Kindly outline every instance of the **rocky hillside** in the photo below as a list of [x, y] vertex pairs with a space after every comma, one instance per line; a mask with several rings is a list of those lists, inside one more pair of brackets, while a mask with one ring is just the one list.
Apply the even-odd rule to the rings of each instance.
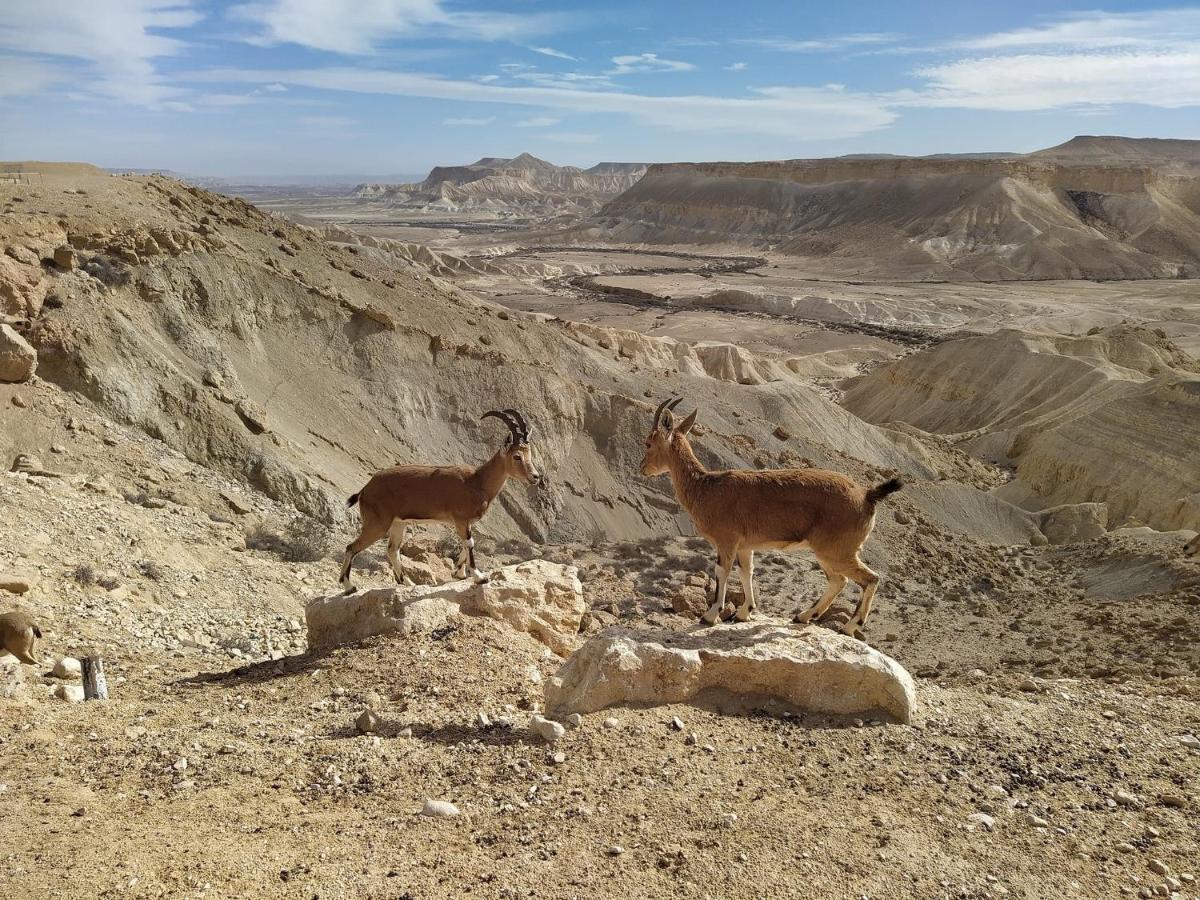
[[408, 184], [362, 184], [356, 190], [356, 197], [384, 202], [390, 206], [427, 211], [484, 211], [542, 215], [596, 210], [605, 201], [633, 186], [646, 171], [646, 165], [634, 163], [600, 163], [586, 170], [568, 166], [560, 167], [526, 153], [512, 159], [484, 158], [466, 166], [436, 166], [423, 182]]
[[1145, 523], [1161, 529], [1200, 528], [1200, 472], [1193, 449], [1200, 444], [1200, 365], [1156, 331], [1128, 326], [1115, 326], [1078, 337], [1003, 330], [993, 334], [950, 340], [849, 381], [843, 405], [868, 421], [893, 423], [899, 421], [942, 436], [979, 457], [1015, 469], [1016, 478], [996, 492], [1006, 500], [1034, 509], [1084, 502], [1106, 505], [1105, 520], [1109, 525]]
[[1024, 156], [931, 158], [844, 158], [752, 163], [700, 163], [651, 166], [642, 180], [606, 206], [579, 231], [581, 237], [634, 243], [747, 245], [810, 259], [815, 270], [829, 277], [982, 280], [1089, 278], [1117, 279], [1195, 277], [1200, 274], [1200, 172], [1195, 141], [1138, 141], [1131, 139], [1077, 139], [1058, 148]]
[[[471, 299], [436, 277], [418, 259], [377, 246], [327, 241], [323, 234], [268, 215], [250, 205], [166, 178], [95, 176], [47, 177], [45, 186], [0, 186], [0, 291], [6, 315], [37, 354], [37, 375], [94, 404], [118, 422], [135, 426], [195, 460], [244, 481], [320, 520], [335, 521], [344, 516], [344, 499], [375, 470], [399, 462], [482, 462], [498, 445], [501, 429], [478, 420], [482, 411], [504, 405], [522, 409], [537, 429], [537, 449], [551, 478], [541, 493], [508, 488], [483, 527], [498, 536], [565, 537], [600, 533], [628, 538], [684, 528], [665, 482], [649, 482], [636, 471], [655, 399], [675, 390], [706, 409], [703, 451], [713, 464], [806, 458], [817, 464], [852, 468], [869, 478], [884, 468], [920, 475], [932, 471], [920, 452], [894, 434], [859, 421], [813, 388], [788, 381], [741, 385], [735, 367], [705, 365], [684, 345], [638, 338], [636, 353], [607, 333], [589, 333]], [[2, 430], [0, 444], [6, 456], [38, 449], [33, 432]], [[772, 435], [778, 428], [797, 436], [786, 443]]]

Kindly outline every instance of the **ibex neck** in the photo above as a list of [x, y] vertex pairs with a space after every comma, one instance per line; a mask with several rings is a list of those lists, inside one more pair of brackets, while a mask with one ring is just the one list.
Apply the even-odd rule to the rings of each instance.
[[695, 455], [686, 437], [680, 435], [672, 446], [672, 451], [669, 456], [669, 469], [671, 478], [677, 497], [682, 505], [689, 511], [692, 507], [698, 483], [707, 471]]
[[488, 498], [493, 498], [499, 493], [508, 477], [503, 451], [496, 452], [489, 460], [477, 468], [473, 474], [472, 478]]

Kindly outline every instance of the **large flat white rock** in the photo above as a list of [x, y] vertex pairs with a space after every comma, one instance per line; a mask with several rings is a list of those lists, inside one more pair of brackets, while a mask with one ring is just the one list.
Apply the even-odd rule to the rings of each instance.
[[309, 648], [322, 649], [355, 642], [377, 634], [431, 632], [460, 615], [487, 616], [532, 636], [562, 657], [578, 646], [578, 630], [586, 608], [577, 568], [538, 559], [493, 570], [489, 584], [477, 585], [470, 578], [442, 584], [360, 590], [350, 594], [330, 594], [311, 599], [305, 608]]
[[756, 619], [751, 622], [692, 628], [685, 631], [609, 628], [584, 643], [545, 685], [546, 713], [557, 718], [573, 713], [587, 713], [618, 705], [656, 705], [703, 700], [706, 694], [740, 698], [748, 706], [770, 699], [798, 711], [826, 715], [881, 715], [907, 724], [915, 708], [915, 688], [911, 676], [898, 662], [860, 641], [816, 626], [798, 627], [777, 621]]

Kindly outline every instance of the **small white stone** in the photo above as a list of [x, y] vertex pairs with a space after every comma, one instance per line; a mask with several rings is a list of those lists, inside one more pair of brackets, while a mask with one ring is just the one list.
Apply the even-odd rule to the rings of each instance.
[[531, 728], [538, 734], [548, 743], [554, 743], [565, 735], [566, 728], [559, 723], [535, 714], [531, 720]]
[[186, 757], [181, 757], [174, 762], [172, 766], [173, 769], [178, 772], [184, 772], [188, 767], [189, 763]]
[[1179, 742], [1186, 747], [1193, 749], [1200, 749], [1200, 737], [1190, 734], [1186, 734], [1179, 737]]
[[609, 717], [604, 719], [602, 724], [605, 729], [614, 730], [620, 728], [620, 720], [614, 717]]
[[85, 698], [82, 685], [64, 683], [56, 686], [53, 693], [56, 697], [69, 703], [79, 703], [83, 702]]
[[1151, 871], [1159, 875], [1168, 875], [1170, 871], [1169, 867], [1163, 861], [1156, 859], [1151, 859], [1148, 864]]
[[1046, 819], [1033, 814], [1028, 815], [1028, 821], [1031, 826], [1041, 828], [1048, 827], [1050, 823]]
[[734, 813], [726, 813], [721, 816], [720, 823], [724, 828], [732, 828], [738, 822], [738, 816]]
[[985, 813], [979, 812], [970, 814], [967, 818], [968, 822], [978, 826], [989, 832], [993, 830], [995, 826], [995, 821], [993, 817]]
[[566, 753], [559, 751], [553, 754], [550, 758], [551, 762], [556, 765], [561, 765], [566, 762]]
[[460, 816], [460, 811], [456, 805], [447, 801], [427, 799], [421, 811], [422, 815], [430, 817], [438, 817], [445, 818]]
[[606, 849], [606, 855], [613, 857], [622, 855], [626, 852], [624, 847], [620, 845], [612, 845]]
[[678, 731], [684, 731], [685, 726], [682, 720], [678, 717], [673, 717], [670, 722], [670, 726], [673, 730]]
[[370, 734], [377, 731], [379, 723], [379, 718], [372, 710], [368, 709], [359, 714], [355, 722], [356, 730], [361, 734]]
[[81, 663], [79, 659], [68, 656], [64, 656], [57, 661], [53, 667], [52, 674], [55, 678], [68, 679], [77, 678], [81, 676]]
[[576, 713], [568, 715], [564, 721], [568, 728], [575, 729], [581, 727], [583, 720], [582, 715]]

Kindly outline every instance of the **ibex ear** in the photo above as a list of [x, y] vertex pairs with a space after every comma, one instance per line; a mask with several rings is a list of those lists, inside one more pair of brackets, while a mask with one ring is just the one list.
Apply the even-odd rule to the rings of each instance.
[[691, 412], [676, 429], [677, 433], [684, 435], [688, 434], [694, 425], [697, 419], [698, 409]]

